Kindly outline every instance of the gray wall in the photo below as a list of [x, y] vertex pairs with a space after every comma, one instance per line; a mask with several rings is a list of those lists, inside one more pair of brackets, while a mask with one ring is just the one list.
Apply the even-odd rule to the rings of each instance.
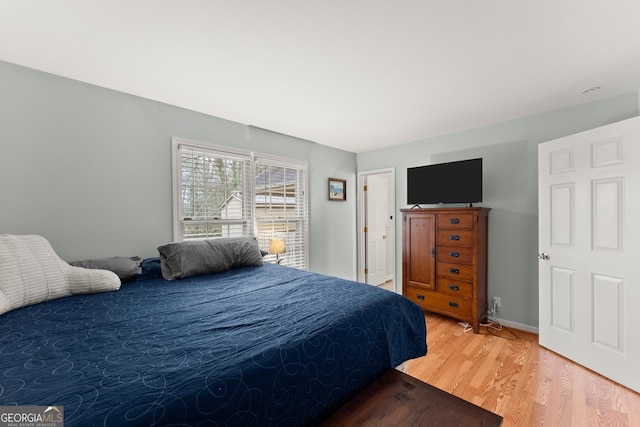
[[[157, 256], [156, 247], [172, 240], [171, 169], [171, 136], [176, 136], [299, 159], [309, 162], [310, 242], [310, 270], [351, 279], [356, 278], [356, 171], [396, 167], [396, 207], [406, 207], [406, 167], [474, 157], [485, 158], [484, 206], [490, 207], [489, 294], [502, 297], [501, 318], [515, 323], [538, 327], [537, 246], [537, 144], [549, 140], [639, 115], [639, 99], [636, 93], [390, 148], [355, 154], [87, 84], [0, 62], [0, 233], [26, 234], [33, 233], [47, 237], [62, 259], [71, 260], [122, 255]], [[347, 203], [327, 201], [327, 177], [347, 179]], [[401, 281], [401, 221], [396, 222], [396, 280]]]
[[144, 257], [157, 256], [156, 247], [172, 240], [171, 138], [175, 136], [308, 161], [310, 198], [310, 270], [351, 279], [356, 278], [355, 196], [342, 203], [327, 201], [327, 177], [348, 179], [348, 194], [355, 195], [356, 156], [352, 153], [252, 127], [6, 63], [0, 61], [0, 233], [23, 234], [39, 234], [46, 237], [60, 256], [67, 261], [89, 258], [138, 255]]
[[[396, 170], [396, 205], [398, 209], [411, 207], [406, 204], [406, 167], [479, 157], [483, 157], [484, 185], [483, 206], [492, 208], [489, 217], [489, 258], [488, 275], [489, 297], [500, 296], [502, 305], [497, 317], [519, 325], [538, 328], [538, 315], [537, 208], [537, 145], [543, 142], [639, 115], [639, 101], [637, 93], [626, 95], [493, 125], [373, 151], [357, 154], [358, 172], [394, 166]], [[396, 247], [396, 279], [400, 284], [402, 271], [401, 256], [401, 233], [402, 221], [398, 221]]]

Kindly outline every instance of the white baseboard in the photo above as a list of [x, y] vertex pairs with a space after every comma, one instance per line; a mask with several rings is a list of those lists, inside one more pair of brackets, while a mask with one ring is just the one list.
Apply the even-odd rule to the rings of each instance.
[[539, 328], [528, 325], [523, 324], [502, 319], [498, 318], [494, 319], [499, 323], [504, 326], [509, 327], [527, 332], [538, 334], [539, 334]]

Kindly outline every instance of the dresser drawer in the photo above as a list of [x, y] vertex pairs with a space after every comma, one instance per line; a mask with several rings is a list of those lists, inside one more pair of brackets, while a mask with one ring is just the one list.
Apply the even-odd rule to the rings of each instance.
[[449, 294], [439, 293], [435, 293], [434, 296], [430, 302], [430, 310], [445, 314], [449, 314], [459, 319], [470, 318], [472, 311], [472, 300], [458, 297]]
[[415, 302], [425, 310], [437, 312], [443, 314], [447, 314], [457, 318], [466, 319], [471, 316], [472, 303], [470, 299], [463, 298], [444, 293], [429, 291], [424, 291], [418, 288], [412, 287], [407, 287], [405, 297]]
[[459, 297], [466, 298], [472, 298], [473, 294], [473, 283], [449, 278], [440, 277], [437, 279], [436, 290], [439, 292], [455, 295]]
[[469, 230], [455, 230], [451, 229], [443, 230], [439, 229], [437, 232], [437, 245], [450, 245], [473, 246], [474, 241], [473, 236], [473, 231]]
[[474, 229], [474, 214], [470, 213], [439, 213], [437, 216], [437, 227], [440, 228], [469, 229]]
[[426, 289], [419, 286], [412, 286], [406, 285], [404, 291], [404, 296], [412, 301], [416, 303], [424, 309], [429, 309], [429, 303], [434, 299], [435, 291]]
[[461, 280], [467, 280], [471, 281], [473, 277], [473, 266], [474, 265], [443, 262], [438, 262], [437, 267], [437, 277], [444, 277], [453, 278]]
[[473, 259], [473, 247], [467, 247], [445, 246], [439, 245], [437, 248], [437, 261], [444, 261], [460, 263], [472, 263]]

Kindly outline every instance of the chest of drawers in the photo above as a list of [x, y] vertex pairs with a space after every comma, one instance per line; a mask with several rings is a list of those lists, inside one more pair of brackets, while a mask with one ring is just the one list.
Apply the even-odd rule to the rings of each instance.
[[431, 208], [429, 209], [407, 209], [401, 210], [403, 217], [403, 295], [420, 305], [423, 309], [446, 315], [469, 323], [473, 328], [474, 332], [478, 333], [481, 320], [486, 316], [487, 306], [487, 224], [489, 208]]

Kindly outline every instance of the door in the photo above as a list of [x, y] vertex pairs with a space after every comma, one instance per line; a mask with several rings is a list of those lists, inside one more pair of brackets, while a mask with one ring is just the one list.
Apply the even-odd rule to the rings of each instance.
[[410, 286], [416, 286], [422, 289], [435, 290], [436, 288], [435, 280], [436, 276], [435, 256], [436, 234], [436, 215], [429, 212], [410, 212], [403, 215], [403, 288]]
[[640, 232], [640, 117], [630, 119], [539, 145], [538, 169], [539, 173], [539, 270], [540, 344], [636, 391], [640, 391], [640, 334], [636, 331], [640, 315]]
[[371, 175], [366, 178], [367, 191], [365, 192], [366, 196], [366, 234], [365, 232], [366, 243], [367, 284], [380, 285], [386, 281], [386, 274], [387, 242], [389, 222], [388, 205], [388, 181], [384, 175]]

